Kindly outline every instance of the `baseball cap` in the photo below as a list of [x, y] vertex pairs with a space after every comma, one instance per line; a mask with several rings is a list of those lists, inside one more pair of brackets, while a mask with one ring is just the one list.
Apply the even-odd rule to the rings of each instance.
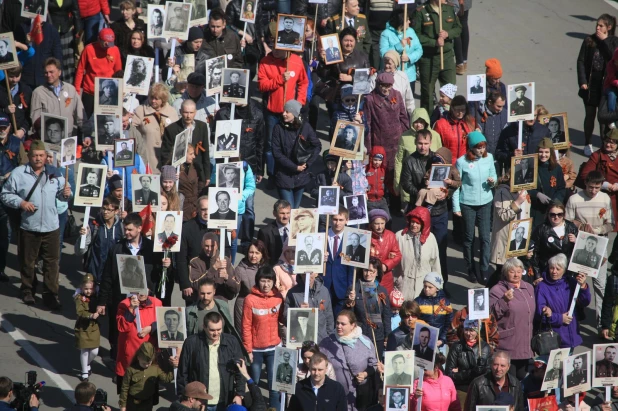
[[193, 398], [205, 400], [211, 400], [214, 398], [208, 394], [206, 387], [204, 384], [198, 381], [194, 381], [185, 386], [184, 396], [189, 398]]
[[0, 127], [5, 127], [10, 126], [10, 121], [8, 117], [3, 115], [0, 115]]
[[114, 46], [115, 36], [114, 31], [110, 28], [105, 28], [99, 32], [99, 39], [104, 42], [106, 47], [110, 47]]

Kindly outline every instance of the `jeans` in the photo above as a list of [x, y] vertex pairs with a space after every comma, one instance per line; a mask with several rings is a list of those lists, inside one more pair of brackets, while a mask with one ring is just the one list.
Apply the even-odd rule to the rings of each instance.
[[478, 225], [480, 241], [480, 268], [479, 272], [482, 276], [489, 268], [491, 225], [491, 212], [492, 202], [488, 202], [487, 204], [479, 206], [469, 206], [465, 204], [461, 204], [461, 211], [463, 219], [464, 231], [464, 237], [463, 250], [464, 258], [466, 262], [469, 275], [475, 275], [474, 251], [475, 229], [475, 225]]
[[279, 122], [279, 115], [266, 110], [266, 119], [267, 131], [264, 150], [265, 154], [267, 168], [267, 172], [269, 177], [274, 177], [274, 157], [272, 151], [272, 136], [275, 125]]
[[94, 15], [83, 19], [84, 33], [84, 45], [97, 41], [98, 34], [102, 27], [104, 19], [101, 12]]
[[607, 96], [607, 103], [608, 111], [612, 112], [615, 111], [616, 107], [617, 93], [617, 89], [613, 87], [612, 87], [605, 91], [605, 95]]
[[62, 253], [63, 245], [63, 240], [65, 228], [67, 222], [68, 216], [68, 209], [63, 212], [63, 213], [58, 215], [59, 221], [60, 238], [59, 249], [59, 255], [58, 260], [60, 263]]
[[[267, 380], [269, 384], [273, 381], [274, 375], [274, 360], [275, 350], [262, 352], [253, 352], [253, 360], [250, 371], [251, 377], [257, 384], [260, 380], [262, 366], [265, 362], [267, 374]], [[280, 407], [280, 395], [278, 391], [271, 391], [269, 393], [269, 407], [273, 407], [278, 411]]]
[[431, 232], [435, 235], [439, 250], [439, 256], [441, 267], [441, 273], [445, 284], [448, 280], [447, 259], [447, 253], [448, 221], [448, 211], [446, 211], [440, 215], [435, 216], [431, 216]]
[[296, 209], [300, 207], [300, 206], [304, 191], [304, 185], [303, 187], [292, 189], [286, 189], [278, 188], [279, 198], [288, 201], [292, 205], [292, 209]]
[[469, 32], [468, 19], [469, 9], [461, 15], [457, 15], [462, 26], [461, 35], [454, 40], [454, 45], [456, 60], [456, 64], [460, 65], [467, 61], [468, 57], [468, 53], [470, 37]]

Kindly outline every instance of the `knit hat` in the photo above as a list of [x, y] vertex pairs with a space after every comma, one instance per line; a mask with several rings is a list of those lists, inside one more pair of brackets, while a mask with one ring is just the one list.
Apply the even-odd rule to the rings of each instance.
[[486, 76], [492, 78], [501, 78], [503, 74], [503, 72], [501, 64], [499, 60], [494, 58], [489, 58], [491, 59], [486, 60], [485, 64], [486, 68]]
[[377, 77], [376, 83], [379, 84], [390, 84], [390, 85], [394, 84], [394, 76], [392, 73], [386, 72], [381, 72]]
[[387, 222], [389, 221], [389, 216], [387, 212], [381, 209], [374, 209], [369, 212], [369, 221], [372, 222], [376, 219], [378, 218], [382, 218], [383, 219]]
[[443, 284], [444, 282], [442, 277], [440, 273], [435, 272], [431, 272], [425, 275], [423, 282], [428, 282], [435, 286], [439, 291], [443, 288]]
[[39, 150], [44, 151], [46, 150], [45, 144], [43, 141], [39, 140], [32, 140], [29, 151]]
[[541, 148], [554, 149], [554, 146], [552, 141], [551, 138], [547, 137], [545, 137], [538, 143], [537, 148]]
[[161, 168], [161, 181], [170, 180], [176, 182], [176, 168], [170, 165], [166, 165]]
[[445, 95], [451, 99], [453, 99], [455, 96], [457, 92], [457, 86], [453, 84], [449, 83], [441, 87], [439, 90], [441, 92]]
[[110, 28], [105, 28], [99, 32], [99, 39], [104, 42], [106, 47], [110, 47], [114, 46], [115, 36], [114, 31]]
[[384, 55], [383, 58], [388, 58], [393, 61], [393, 64], [397, 67], [399, 67], [401, 63], [400, 62], [400, 55], [394, 50], [389, 50], [391, 51], [387, 51]]
[[341, 99], [344, 99], [345, 97], [352, 96], [353, 94], [353, 86], [349, 84], [347, 84], [343, 86], [342, 85], [340, 93]]
[[208, 394], [206, 386], [202, 383], [198, 381], [194, 381], [186, 385], [183, 395], [186, 397], [204, 400], [211, 400], [214, 398]]
[[108, 186], [111, 192], [115, 190], [123, 187], [122, 184], [122, 179], [120, 175], [116, 174], [114, 174], [108, 181]]
[[153, 345], [149, 342], [144, 342], [139, 348], [136, 355], [140, 358], [148, 362], [152, 361], [154, 357], [155, 353], [155, 350]]
[[468, 139], [468, 148], [472, 148], [479, 144], [479, 143], [486, 142], [486, 139], [484, 135], [479, 131], [474, 131], [470, 133], [469, 133], [467, 137]]
[[510, 406], [515, 404], [515, 400], [513, 396], [509, 393], [505, 392], [501, 392], [496, 395], [494, 402], [494, 405]]
[[284, 108], [284, 110], [294, 115], [295, 119], [296, 118], [300, 115], [300, 113], [302, 107], [301, 103], [296, 100], [289, 100], [285, 103]]
[[390, 294], [390, 304], [392, 309], [400, 309], [405, 299], [404, 298], [403, 294], [399, 290], [393, 289]]
[[198, 39], [202, 39], [204, 37], [202, 29], [200, 27], [194, 26], [189, 29], [188, 37], [188, 41], [190, 42]]

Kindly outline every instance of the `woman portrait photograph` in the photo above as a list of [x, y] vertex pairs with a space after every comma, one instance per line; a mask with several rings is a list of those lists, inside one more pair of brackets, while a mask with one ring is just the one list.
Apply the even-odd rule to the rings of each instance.
[[148, 95], [148, 91], [153, 71], [154, 63], [154, 59], [140, 56], [128, 55], [126, 62], [126, 68], [123, 80], [123, 91], [126, 93], [136, 93], [140, 95]]

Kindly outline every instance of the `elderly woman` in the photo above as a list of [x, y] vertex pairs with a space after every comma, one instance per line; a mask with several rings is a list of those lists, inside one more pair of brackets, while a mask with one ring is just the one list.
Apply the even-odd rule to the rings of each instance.
[[402, 254], [401, 264], [394, 269], [395, 285], [402, 293], [405, 300], [414, 300], [423, 289], [423, 279], [428, 272], [441, 272], [438, 244], [433, 233], [430, 232], [431, 226], [430, 211], [424, 207], [417, 207], [406, 215], [408, 226], [395, 235], [398, 244]]
[[459, 341], [455, 342], [450, 348], [446, 362], [445, 370], [445, 374], [452, 378], [456, 386], [463, 391], [467, 391], [467, 387], [475, 378], [485, 374], [489, 371], [490, 367], [491, 348], [482, 338], [479, 333], [480, 329], [479, 325], [480, 321], [469, 320], [465, 320], [458, 331]]
[[420, 305], [415, 301], [405, 300], [399, 310], [399, 315], [401, 319], [401, 324], [388, 335], [386, 347], [386, 351], [395, 351], [401, 346], [406, 338], [412, 338], [414, 333], [415, 326], [418, 324], [427, 324], [426, 322], [420, 319], [421, 315]]
[[356, 315], [350, 310], [342, 310], [336, 320], [336, 332], [320, 342], [320, 351], [327, 356], [335, 371], [336, 380], [343, 385], [346, 394], [348, 405], [348, 411], [355, 411], [359, 409], [364, 409], [368, 406], [372, 405], [367, 398], [372, 396], [375, 388], [373, 381], [378, 363], [375, 348], [370, 338], [364, 336], [361, 328], [357, 323]]
[[158, 174], [160, 167], [159, 160], [161, 156], [161, 151], [162, 137], [165, 127], [175, 122], [179, 119], [177, 111], [173, 107], [168, 104], [169, 98], [169, 91], [163, 84], [157, 83], [150, 87], [147, 103], [138, 107], [135, 111], [133, 118], [133, 124], [139, 130], [143, 137], [144, 142], [143, 146], [146, 153], [145, 161], [149, 164], [154, 173]]
[[[401, 58], [400, 54], [396, 50], [385, 51], [383, 58], [383, 69], [373, 74], [370, 78], [370, 89], [373, 90], [376, 85], [377, 76], [383, 72], [393, 73], [394, 79], [393, 89], [399, 92], [402, 96], [404, 100], [407, 112], [411, 116], [415, 108], [415, 104], [413, 94], [413, 89], [411, 89], [411, 84], [406, 73], [403, 71], [399, 70]], [[427, 122], [429, 125], [429, 116], [427, 116]]]
[[381, 261], [382, 265], [382, 270], [384, 274], [380, 284], [385, 287], [389, 294], [393, 290], [394, 284], [393, 270], [398, 266], [402, 258], [402, 254], [397, 241], [395, 233], [385, 228], [390, 218], [385, 210], [379, 209], [374, 209], [369, 212], [369, 226], [372, 232], [371, 243], [371, 255]]
[[[578, 273], [576, 277], [564, 276], [569, 261], [564, 254], [558, 254], [549, 259], [547, 271], [543, 272], [543, 279], [536, 288], [536, 298], [537, 302], [536, 311], [537, 320], [541, 321], [541, 325], [548, 324], [561, 336], [561, 348], [575, 348], [584, 342], [580, 334], [578, 321], [575, 315], [569, 315], [569, 311], [576, 287], [581, 286], [575, 303], [584, 309], [591, 303], [591, 293], [586, 281], [586, 274]], [[502, 333], [499, 340], [502, 341]]]
[[236, 299], [234, 307], [234, 323], [238, 329], [241, 327], [243, 312], [243, 307], [246, 296], [250, 294], [251, 290], [255, 285], [255, 276], [259, 268], [267, 264], [269, 260], [268, 252], [265, 244], [260, 240], [254, 240], [249, 247], [246, 258], [245, 256], [235, 269], [235, 276], [240, 282], [240, 290]]
[[[539, 226], [543, 221], [550, 203], [553, 200], [563, 201], [566, 191], [563, 171], [557, 161], [553, 144], [549, 137], [544, 137], [537, 146], [538, 160], [538, 180], [537, 188], [533, 190], [528, 190], [531, 202], [531, 216], [535, 227]], [[515, 177], [517, 181], [517, 173]]]
[[498, 330], [500, 337], [500, 350], [508, 352], [511, 357], [511, 365], [509, 372], [520, 380], [524, 378], [527, 372], [529, 361], [533, 356], [530, 344], [532, 337], [532, 323], [536, 307], [533, 286], [521, 279], [525, 269], [523, 264], [518, 258], [510, 258], [504, 262], [502, 269], [503, 280], [490, 289], [490, 309], [498, 323]]
[[424, 370], [422, 389], [418, 387], [419, 381], [417, 378], [414, 383], [414, 392], [411, 398], [410, 409], [417, 410], [418, 401], [422, 399], [420, 411], [461, 411], [461, 406], [453, 380], [443, 373], [442, 367], [446, 361], [444, 354], [436, 353], [433, 370]]

